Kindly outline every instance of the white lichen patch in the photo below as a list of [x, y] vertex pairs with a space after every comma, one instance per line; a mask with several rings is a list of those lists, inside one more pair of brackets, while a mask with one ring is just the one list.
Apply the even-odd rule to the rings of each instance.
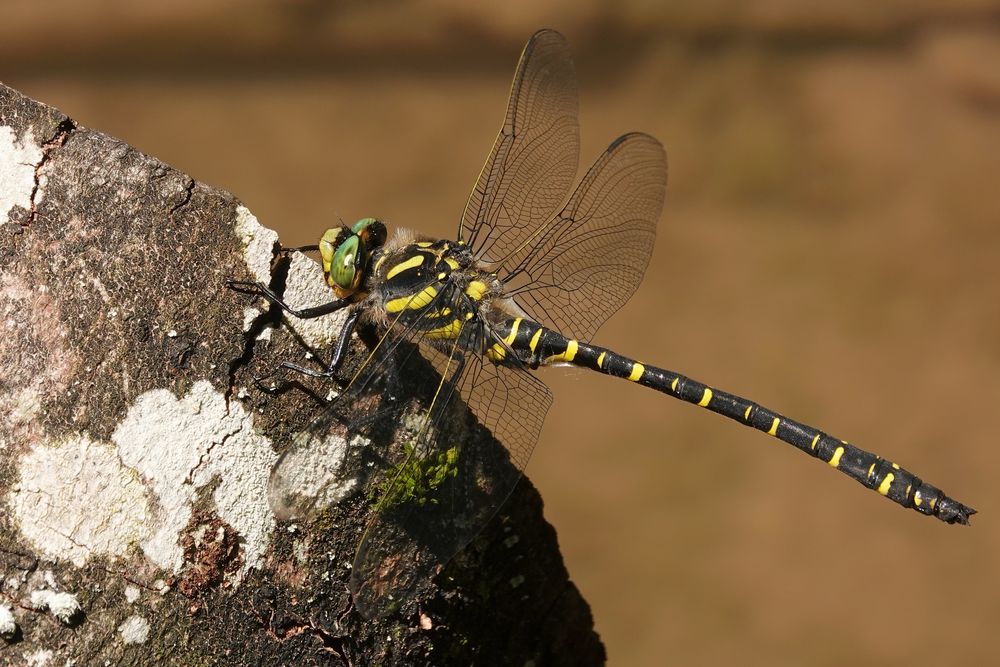
[[150, 485], [159, 505], [154, 531], [141, 545], [149, 559], [162, 568], [177, 571], [184, 560], [178, 539], [189, 521], [198, 489], [216, 480], [213, 499], [217, 515], [239, 533], [244, 554], [243, 571], [259, 565], [276, 523], [267, 500], [267, 481], [276, 457], [268, 440], [255, 432], [251, 415], [236, 401], [227, 407], [224, 396], [207, 381], [198, 381], [186, 396], [178, 398], [166, 389], [149, 391], [138, 398], [113, 435], [123, 463], [134, 468]]
[[278, 240], [277, 232], [261, 225], [255, 216], [245, 206], [238, 206], [236, 213], [236, 232], [243, 243], [245, 260], [249, 270], [254, 279], [268, 285], [270, 281], [270, 266], [275, 245]]
[[0, 126], [0, 223], [6, 223], [10, 221], [9, 214], [16, 205], [30, 211], [32, 204], [32, 196], [35, 186], [35, 168], [42, 161], [43, 153], [40, 145], [36, 144], [32, 130], [27, 131], [21, 141], [17, 141], [14, 129], [7, 126]]
[[91, 555], [120, 556], [146, 536], [149, 514], [146, 490], [133, 471], [121, 465], [116, 452], [108, 444], [96, 442], [83, 434], [59, 442], [38, 444], [20, 460], [18, 479], [8, 496], [8, 503], [23, 535], [43, 554], [82, 566]]
[[145, 643], [149, 637], [150, 626], [149, 621], [144, 617], [137, 615], [133, 615], [127, 619], [118, 627], [118, 631], [122, 636], [124, 644], [138, 644]]
[[70, 623], [74, 616], [80, 612], [82, 608], [76, 596], [70, 593], [62, 592], [57, 592], [50, 590], [44, 589], [31, 592], [30, 600], [32, 607], [39, 611], [47, 610], [64, 625]]
[[135, 603], [139, 599], [140, 595], [140, 591], [138, 587], [130, 584], [126, 586], [124, 590], [124, 594], [126, 601], [130, 604]]
[[[236, 213], [236, 231], [243, 243], [245, 261], [251, 274], [255, 280], [266, 285], [270, 283], [271, 277], [270, 270], [274, 247], [278, 240], [276, 232], [261, 225], [249, 210], [240, 205]], [[336, 298], [325, 282], [320, 266], [302, 253], [294, 252], [291, 256], [285, 291], [283, 297], [286, 303], [293, 308], [303, 308], [323, 304]], [[301, 320], [286, 314], [286, 320], [310, 347], [324, 348], [336, 341], [346, 315], [346, 309], [317, 319]], [[248, 330], [250, 320], [244, 312], [244, 331]], [[265, 329], [266, 335], [270, 335], [270, 329]]]
[[14, 392], [11, 402], [11, 409], [8, 415], [8, 420], [11, 424], [16, 425], [26, 423], [32, 421], [39, 412], [41, 405], [41, 398], [37, 387], [30, 387]]
[[[334, 300], [335, 296], [326, 283], [320, 265], [301, 253], [292, 253], [284, 295], [285, 302], [291, 307], [297, 309], [318, 306]], [[327, 347], [337, 340], [347, 314], [347, 309], [342, 309], [336, 312], [317, 318], [308, 320], [299, 319], [287, 314], [284, 319], [303, 339], [308, 346], [322, 349]]]
[[11, 606], [5, 603], [0, 603], [0, 636], [7, 637], [13, 636], [17, 630], [16, 620], [13, 614], [13, 610]]
[[54, 656], [54, 652], [49, 649], [41, 649], [29, 654], [24, 654], [24, 663], [26, 667], [46, 667], [51, 661]]
[[358, 435], [349, 443], [344, 437], [332, 433], [323, 438], [317, 438], [304, 433], [294, 435], [294, 447], [281, 457], [270, 479], [270, 496], [273, 511], [278, 518], [285, 520], [301, 518], [310, 511], [324, 508], [345, 498], [357, 486], [357, 480], [352, 478], [344, 479], [340, 472], [351, 447], [364, 447], [368, 442]]

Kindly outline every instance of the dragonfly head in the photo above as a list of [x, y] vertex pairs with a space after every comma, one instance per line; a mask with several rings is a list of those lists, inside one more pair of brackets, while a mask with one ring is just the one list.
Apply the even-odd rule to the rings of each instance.
[[386, 228], [382, 222], [374, 218], [362, 218], [351, 227], [329, 228], [323, 235], [319, 244], [324, 274], [327, 282], [339, 298], [347, 298], [360, 288], [367, 274], [373, 252], [383, 245], [386, 239]]

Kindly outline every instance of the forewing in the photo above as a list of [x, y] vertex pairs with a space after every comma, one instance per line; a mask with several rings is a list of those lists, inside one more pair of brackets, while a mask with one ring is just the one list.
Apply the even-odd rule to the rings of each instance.
[[510, 295], [533, 318], [576, 338], [590, 339], [602, 324], [630, 298], [641, 281], [653, 250], [657, 226], [665, 196], [667, 171], [665, 151], [655, 138], [641, 133], [630, 133], [615, 140], [589, 170], [562, 211], [550, 222], [521, 262], [503, 276]]
[[[421, 428], [411, 448], [411, 455], [435, 463], [453, 461], [441, 484], [425, 497], [384, 505], [374, 516], [360, 544], [352, 572], [351, 589], [357, 606], [367, 617], [378, 616], [392, 611], [398, 603], [410, 597], [419, 585], [463, 548], [499, 509], [516, 484], [536, 442], [552, 397], [546, 386], [524, 368], [493, 365], [477, 351], [485, 333], [479, 323], [470, 323], [451, 351], [422, 347], [422, 353], [440, 372], [441, 381], [427, 415], [427, 428]], [[490, 431], [493, 437], [479, 430], [471, 416]], [[450, 400], [459, 394], [472, 415], [458, 402]]]
[[[430, 318], [421, 317], [405, 325], [399, 313], [380, 335], [378, 342], [347, 378], [347, 385], [338, 393], [334, 391], [323, 415], [314, 421], [304, 433], [295, 434], [292, 447], [283, 453], [273, 468], [269, 481], [269, 496], [272, 509], [280, 519], [302, 518], [329, 504], [329, 499], [341, 496], [346, 485], [353, 485], [358, 473], [382, 466], [390, 453], [378, 445], [390, 441], [401, 414], [416, 402], [426, 401], [429, 388], [416, 380], [433, 374], [421, 355], [419, 342], [431, 324]], [[443, 290], [424, 311], [429, 313], [444, 306], [454, 293]], [[367, 457], [371, 466], [359, 464], [358, 457]]]
[[522, 52], [513, 81], [504, 122], [467, 203], [459, 230], [459, 239], [467, 242], [479, 258], [497, 270], [518, 264], [533, 244], [535, 236], [565, 198], [576, 174], [579, 154], [578, 99], [574, 67], [565, 38], [553, 30], [541, 30], [533, 35]]

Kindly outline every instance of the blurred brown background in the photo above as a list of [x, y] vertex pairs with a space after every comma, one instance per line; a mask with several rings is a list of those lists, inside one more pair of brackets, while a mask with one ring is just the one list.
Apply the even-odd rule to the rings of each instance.
[[612, 664], [880, 665], [988, 663], [1000, 653], [999, 507], [997, 487], [1000, 378], [1000, 4], [997, 0], [845, 2], [786, 0], [683, 3], [509, 0], [474, 5], [456, 0], [401, 2], [236, 1], [147, 3], [26, 1], [0, 3], [0, 79], [195, 176], [236, 194], [289, 245], [312, 242], [327, 224], [372, 215], [435, 235], [450, 236], [499, 125], [519, 48], [536, 27], [552, 26], [567, 34], [576, 56], [581, 89], [582, 167], [622, 131], [644, 129], [666, 144], [671, 164], [669, 195], [656, 252], [640, 293], [598, 334], [596, 342], [736, 392], [898, 461], [981, 511], [972, 528], [951, 527], [905, 511], [775, 440], [647, 390], [580, 371], [544, 372], [558, 397], [527, 474], [541, 490], [572, 575], [591, 604]]

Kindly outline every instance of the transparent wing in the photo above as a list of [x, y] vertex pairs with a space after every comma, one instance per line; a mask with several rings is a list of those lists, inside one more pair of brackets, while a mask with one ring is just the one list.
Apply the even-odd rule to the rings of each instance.
[[630, 133], [615, 140], [589, 170], [562, 211], [549, 222], [518, 264], [503, 278], [508, 292], [531, 317], [576, 338], [590, 339], [602, 324], [630, 298], [641, 281], [649, 261], [665, 196], [667, 171], [665, 151], [655, 138], [641, 133]]
[[276, 516], [282, 519], [304, 518], [352, 490], [358, 478], [386, 465], [388, 445], [395, 439], [394, 430], [400, 415], [427, 395], [428, 387], [416, 380], [432, 373], [419, 354], [419, 346], [412, 341], [419, 340], [421, 320], [405, 325], [397, 318], [382, 334], [376, 345], [349, 374], [346, 386], [332, 398], [324, 413], [310, 424], [306, 432], [293, 434], [292, 446], [282, 454], [272, 470], [269, 482], [269, 501]]
[[518, 264], [533, 244], [533, 239], [565, 198], [576, 174], [579, 154], [578, 101], [574, 67], [565, 38], [554, 30], [541, 30], [533, 35], [522, 52], [513, 81], [504, 122], [467, 203], [459, 230], [459, 239], [467, 242], [477, 257], [497, 270]]
[[[394, 321], [327, 411], [277, 463], [270, 479], [271, 506], [284, 519], [309, 515], [338, 496], [338, 489], [361, 474], [368, 477], [362, 482], [379, 502], [357, 551], [350, 585], [358, 609], [368, 617], [387, 614], [416, 591], [418, 585], [466, 545], [499, 509], [516, 484], [536, 442], [553, 397], [543, 383], [524, 368], [497, 367], [483, 356], [487, 333], [480, 319], [466, 321], [454, 339], [431, 339], [425, 334], [442, 323], [429, 314], [450, 307], [458, 314], [457, 299], [468, 299], [458, 287], [443, 290], [412, 322]], [[346, 464], [336, 450], [349, 446], [352, 458]], [[327, 459], [344, 469], [321, 470]]]
[[[360, 543], [352, 571], [351, 588], [358, 609], [368, 617], [384, 615], [415, 593], [417, 586], [467, 544], [499, 509], [515, 486], [537, 440], [552, 397], [546, 386], [523, 368], [493, 365], [480, 354], [484, 330], [476, 323], [469, 323], [448, 351], [422, 344], [421, 352], [439, 372], [440, 379], [428, 410], [416, 416], [414, 435], [403, 462], [390, 468], [392, 476], [382, 483], [383, 501]], [[479, 429], [476, 420], [492, 434], [492, 438]], [[457, 394], [463, 401], [452, 401]]]

